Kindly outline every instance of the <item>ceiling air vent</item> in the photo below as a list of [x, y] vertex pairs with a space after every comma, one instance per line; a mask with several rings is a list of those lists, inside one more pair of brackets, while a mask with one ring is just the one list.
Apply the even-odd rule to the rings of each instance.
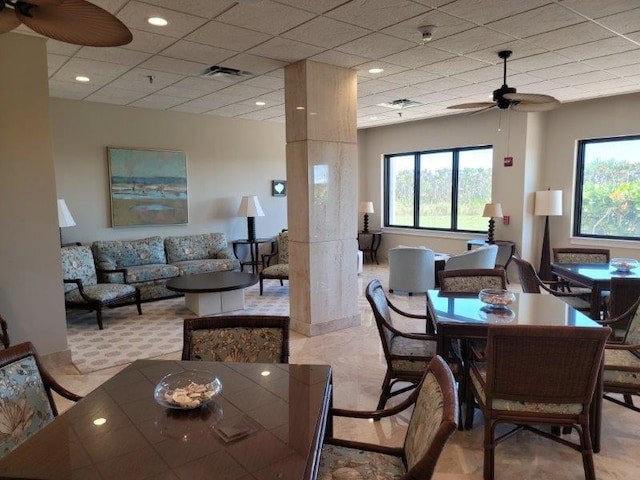
[[227, 67], [217, 66], [211, 66], [204, 72], [203, 77], [213, 78], [218, 80], [229, 81], [236, 81], [240, 78], [251, 77], [253, 74], [247, 71], [240, 70]]
[[407, 99], [399, 99], [394, 101], [377, 104], [377, 106], [387, 107], [393, 109], [401, 109], [419, 105], [422, 103]]

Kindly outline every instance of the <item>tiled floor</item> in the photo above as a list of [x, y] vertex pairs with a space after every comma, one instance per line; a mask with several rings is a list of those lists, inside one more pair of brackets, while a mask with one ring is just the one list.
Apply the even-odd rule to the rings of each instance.
[[[307, 338], [293, 332], [291, 340], [291, 363], [313, 363], [330, 364], [334, 367], [335, 407], [372, 410], [377, 403], [385, 367], [377, 330], [370, 309], [363, 307], [361, 326], [313, 338]], [[496, 479], [584, 479], [580, 453], [529, 433], [523, 432], [496, 448]], [[595, 455], [596, 472], [599, 479], [640, 479], [640, 414], [605, 401], [601, 452]], [[481, 415], [477, 412], [474, 429], [456, 432], [445, 449], [436, 470], [435, 479], [482, 479], [482, 422]], [[337, 420], [336, 436], [389, 445], [402, 445], [408, 414], [374, 423], [360, 420]], [[73, 366], [69, 365], [51, 371], [61, 384], [80, 394], [86, 394], [124, 367], [116, 367], [80, 376]], [[384, 266], [365, 265], [365, 271], [358, 280], [361, 293], [370, 279], [378, 278], [386, 285], [388, 273]], [[408, 311], [424, 312], [425, 296], [407, 296], [393, 295], [393, 302]], [[424, 326], [417, 321], [413, 325], [399, 324], [402, 328], [424, 332]], [[178, 358], [179, 354], [172, 354], [164, 358]]]

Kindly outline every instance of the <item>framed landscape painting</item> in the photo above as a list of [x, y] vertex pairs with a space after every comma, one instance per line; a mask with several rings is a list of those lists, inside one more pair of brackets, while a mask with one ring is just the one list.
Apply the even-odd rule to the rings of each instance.
[[180, 224], [188, 224], [188, 199], [186, 153], [178, 151], [151, 150], [108, 147], [109, 174], [112, 226], [117, 227]]

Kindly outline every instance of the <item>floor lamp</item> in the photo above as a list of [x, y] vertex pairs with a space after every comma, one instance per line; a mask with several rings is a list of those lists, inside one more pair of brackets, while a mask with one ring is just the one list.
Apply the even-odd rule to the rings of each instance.
[[562, 215], [562, 190], [548, 190], [535, 192], [535, 204], [534, 215], [539, 216], [545, 216], [545, 223], [539, 271], [539, 277], [543, 280], [552, 280], [550, 252], [549, 216], [558, 216]]

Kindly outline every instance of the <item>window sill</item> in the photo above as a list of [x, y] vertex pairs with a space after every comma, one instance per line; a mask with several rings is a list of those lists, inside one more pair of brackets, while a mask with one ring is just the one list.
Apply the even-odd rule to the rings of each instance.
[[640, 249], [640, 241], [630, 240], [606, 239], [597, 238], [577, 237], [570, 237], [570, 243], [574, 245], [595, 246], [603, 247], [624, 248], [633, 249], [635, 250]]
[[431, 230], [422, 230], [408, 229], [389, 227], [383, 227], [382, 230], [384, 234], [396, 234], [400, 235], [422, 237], [435, 238], [452, 239], [463, 240], [465, 241], [477, 238], [486, 238], [487, 234], [483, 232], [470, 233], [464, 232], [435, 231]]

